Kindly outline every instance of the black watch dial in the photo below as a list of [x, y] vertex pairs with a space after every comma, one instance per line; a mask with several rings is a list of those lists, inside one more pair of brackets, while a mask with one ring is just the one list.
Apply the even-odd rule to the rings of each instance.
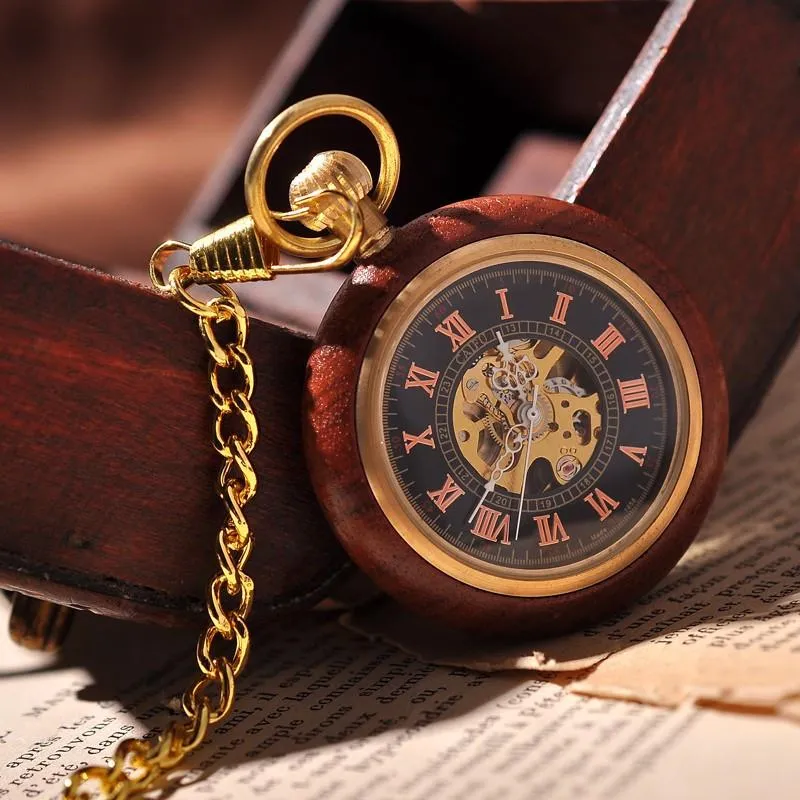
[[513, 258], [470, 261], [460, 270], [441, 271], [437, 286], [434, 264], [414, 280], [431, 289], [415, 299], [413, 283], [406, 288], [390, 348], [385, 343], [379, 393], [380, 438], [387, 472], [381, 480], [394, 498], [379, 490], [379, 500], [402, 531], [418, 531], [431, 543], [471, 569], [524, 580], [576, 574], [613, 557], [628, 546], [669, 498], [670, 483], [685, 451], [687, 415], [682, 409], [683, 378], [665, 349], [666, 334], [658, 329], [658, 317], [617, 279], [566, 258], [515, 254]]

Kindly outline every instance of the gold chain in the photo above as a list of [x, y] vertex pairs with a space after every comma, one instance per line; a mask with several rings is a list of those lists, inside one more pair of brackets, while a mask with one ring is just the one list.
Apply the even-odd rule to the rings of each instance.
[[108, 766], [93, 766], [75, 772], [66, 782], [62, 798], [83, 798], [91, 788], [103, 798], [122, 800], [146, 792], [204, 742], [209, 729], [229, 716], [235, 696], [235, 683], [248, 658], [251, 641], [246, 621], [252, 605], [254, 583], [243, 570], [252, 550], [253, 538], [242, 509], [256, 493], [257, 477], [249, 456], [257, 441], [258, 427], [250, 401], [254, 386], [254, 371], [245, 347], [249, 320], [236, 294], [226, 285], [214, 285], [218, 295], [208, 302], [196, 299], [187, 292], [189, 269], [183, 266], [170, 273], [169, 286], [182, 305], [196, 315], [210, 356], [209, 373], [211, 399], [216, 410], [213, 432], [213, 447], [225, 459], [218, 476], [218, 491], [228, 513], [216, 539], [219, 570], [208, 584], [207, 607], [210, 624], [198, 640], [197, 663], [201, 674], [183, 696], [182, 707], [187, 718], [174, 723], [152, 743], [142, 739], [128, 739], [119, 744]]
[[[248, 325], [246, 313], [228, 282], [270, 280], [278, 274], [338, 269], [358, 255], [386, 245], [392, 236], [383, 213], [391, 200], [397, 185], [399, 166], [397, 139], [383, 116], [366, 102], [343, 95], [327, 95], [302, 101], [283, 112], [262, 132], [251, 154], [245, 177], [245, 191], [249, 215], [191, 244], [166, 241], [150, 257], [150, 278], [157, 292], [175, 298], [196, 317], [210, 356], [209, 373], [211, 399], [216, 409], [212, 445], [224, 460], [218, 478], [218, 491], [228, 513], [216, 539], [219, 570], [207, 587], [207, 610], [211, 622], [197, 643], [197, 663], [201, 674], [183, 696], [184, 719], [174, 723], [152, 743], [142, 738], [122, 741], [107, 766], [92, 766], [75, 772], [66, 781], [62, 797], [73, 800], [91, 796], [120, 800], [146, 793], [204, 742], [209, 729], [226, 719], [233, 706], [236, 680], [248, 659], [251, 643], [246, 621], [252, 606], [254, 583], [244, 571], [254, 541], [242, 509], [256, 493], [256, 475], [249, 456], [257, 441], [258, 427], [250, 401], [254, 384], [253, 366], [245, 348]], [[267, 207], [264, 191], [268, 166], [284, 139], [301, 124], [324, 115], [347, 115], [365, 124], [377, 141], [382, 161], [374, 198], [369, 195], [372, 180], [363, 164], [350, 153], [330, 152], [313, 160], [298, 178], [300, 187], [291, 198], [292, 211], [276, 213]], [[288, 233], [278, 221], [304, 221], [314, 230], [330, 227], [329, 235], [310, 239]], [[165, 275], [166, 261], [179, 250], [187, 253], [189, 263]], [[279, 247], [295, 255], [318, 260], [299, 264], [279, 264]], [[196, 285], [207, 285], [218, 295], [208, 301], [198, 299], [187, 290]]]

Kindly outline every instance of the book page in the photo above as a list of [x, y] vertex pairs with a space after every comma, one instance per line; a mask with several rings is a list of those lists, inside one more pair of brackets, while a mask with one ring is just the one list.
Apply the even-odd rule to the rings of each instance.
[[[800, 727], [775, 718], [729, 714], [685, 706], [676, 710], [569, 694], [561, 680], [544, 680], [527, 673], [488, 674], [424, 663], [384, 643], [367, 641], [327, 618], [261, 631], [234, 713], [194, 756], [178, 780], [176, 798], [331, 800], [506, 798], [602, 798], [632, 800], [643, 798], [751, 798], [768, 786], [772, 798], [793, 797], [800, 774]], [[64, 776], [76, 766], [102, 761], [123, 737], [160, 730], [172, 719], [172, 699], [191, 678], [192, 637], [88, 616], [81, 618], [65, 653], [57, 658], [22, 652], [5, 640], [0, 647], [0, 798], [54, 797]]]

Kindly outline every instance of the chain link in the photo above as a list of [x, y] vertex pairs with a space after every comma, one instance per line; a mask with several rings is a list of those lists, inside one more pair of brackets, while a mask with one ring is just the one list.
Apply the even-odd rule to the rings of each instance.
[[213, 430], [213, 447], [224, 458], [216, 486], [226, 510], [226, 518], [218, 534], [216, 547], [219, 571], [208, 584], [207, 607], [210, 624], [198, 639], [197, 662], [201, 674], [183, 696], [182, 707], [187, 719], [172, 723], [154, 742], [131, 738], [120, 743], [107, 766], [91, 766], [76, 772], [66, 781], [62, 797], [71, 800], [93, 796], [116, 800], [134, 797], [149, 790], [204, 742], [209, 729], [228, 717], [235, 697], [236, 680], [247, 663], [251, 641], [246, 621], [253, 602], [254, 582], [244, 571], [254, 541], [243, 509], [256, 493], [256, 474], [249, 457], [258, 439], [257, 421], [250, 402], [254, 386], [253, 365], [246, 351], [248, 318], [236, 294], [226, 285], [213, 286], [220, 295], [207, 302], [189, 296], [186, 272], [179, 268], [170, 275], [170, 286], [182, 305], [198, 317], [199, 327], [208, 350], [210, 394], [216, 412]]

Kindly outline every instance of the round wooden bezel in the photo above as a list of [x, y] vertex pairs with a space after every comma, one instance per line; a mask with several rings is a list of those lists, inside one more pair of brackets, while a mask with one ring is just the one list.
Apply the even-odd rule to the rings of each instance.
[[[304, 410], [306, 459], [314, 488], [332, 528], [356, 564], [386, 592], [411, 609], [451, 625], [491, 635], [559, 634], [609, 614], [638, 598], [668, 572], [692, 542], [714, 496], [727, 451], [728, 401], [722, 366], [707, 328], [685, 289], [655, 256], [612, 221], [584, 207], [547, 198], [524, 196], [485, 197], [445, 207], [416, 220], [396, 232], [391, 245], [366, 264], [359, 265], [334, 300], [320, 328], [308, 366]], [[679, 325], [694, 357], [703, 402], [703, 425], [698, 465], [684, 500], [668, 527], [646, 552], [628, 566], [605, 580], [574, 592], [544, 597], [514, 597], [477, 589], [444, 574], [418, 555], [400, 536], [385, 517], [370, 488], [359, 453], [356, 429], [356, 399], [361, 365], [374, 328], [400, 290], [423, 269], [446, 254], [471, 243], [492, 237], [524, 233], [548, 234], [581, 242], [614, 257], [646, 281], [663, 301]]]

